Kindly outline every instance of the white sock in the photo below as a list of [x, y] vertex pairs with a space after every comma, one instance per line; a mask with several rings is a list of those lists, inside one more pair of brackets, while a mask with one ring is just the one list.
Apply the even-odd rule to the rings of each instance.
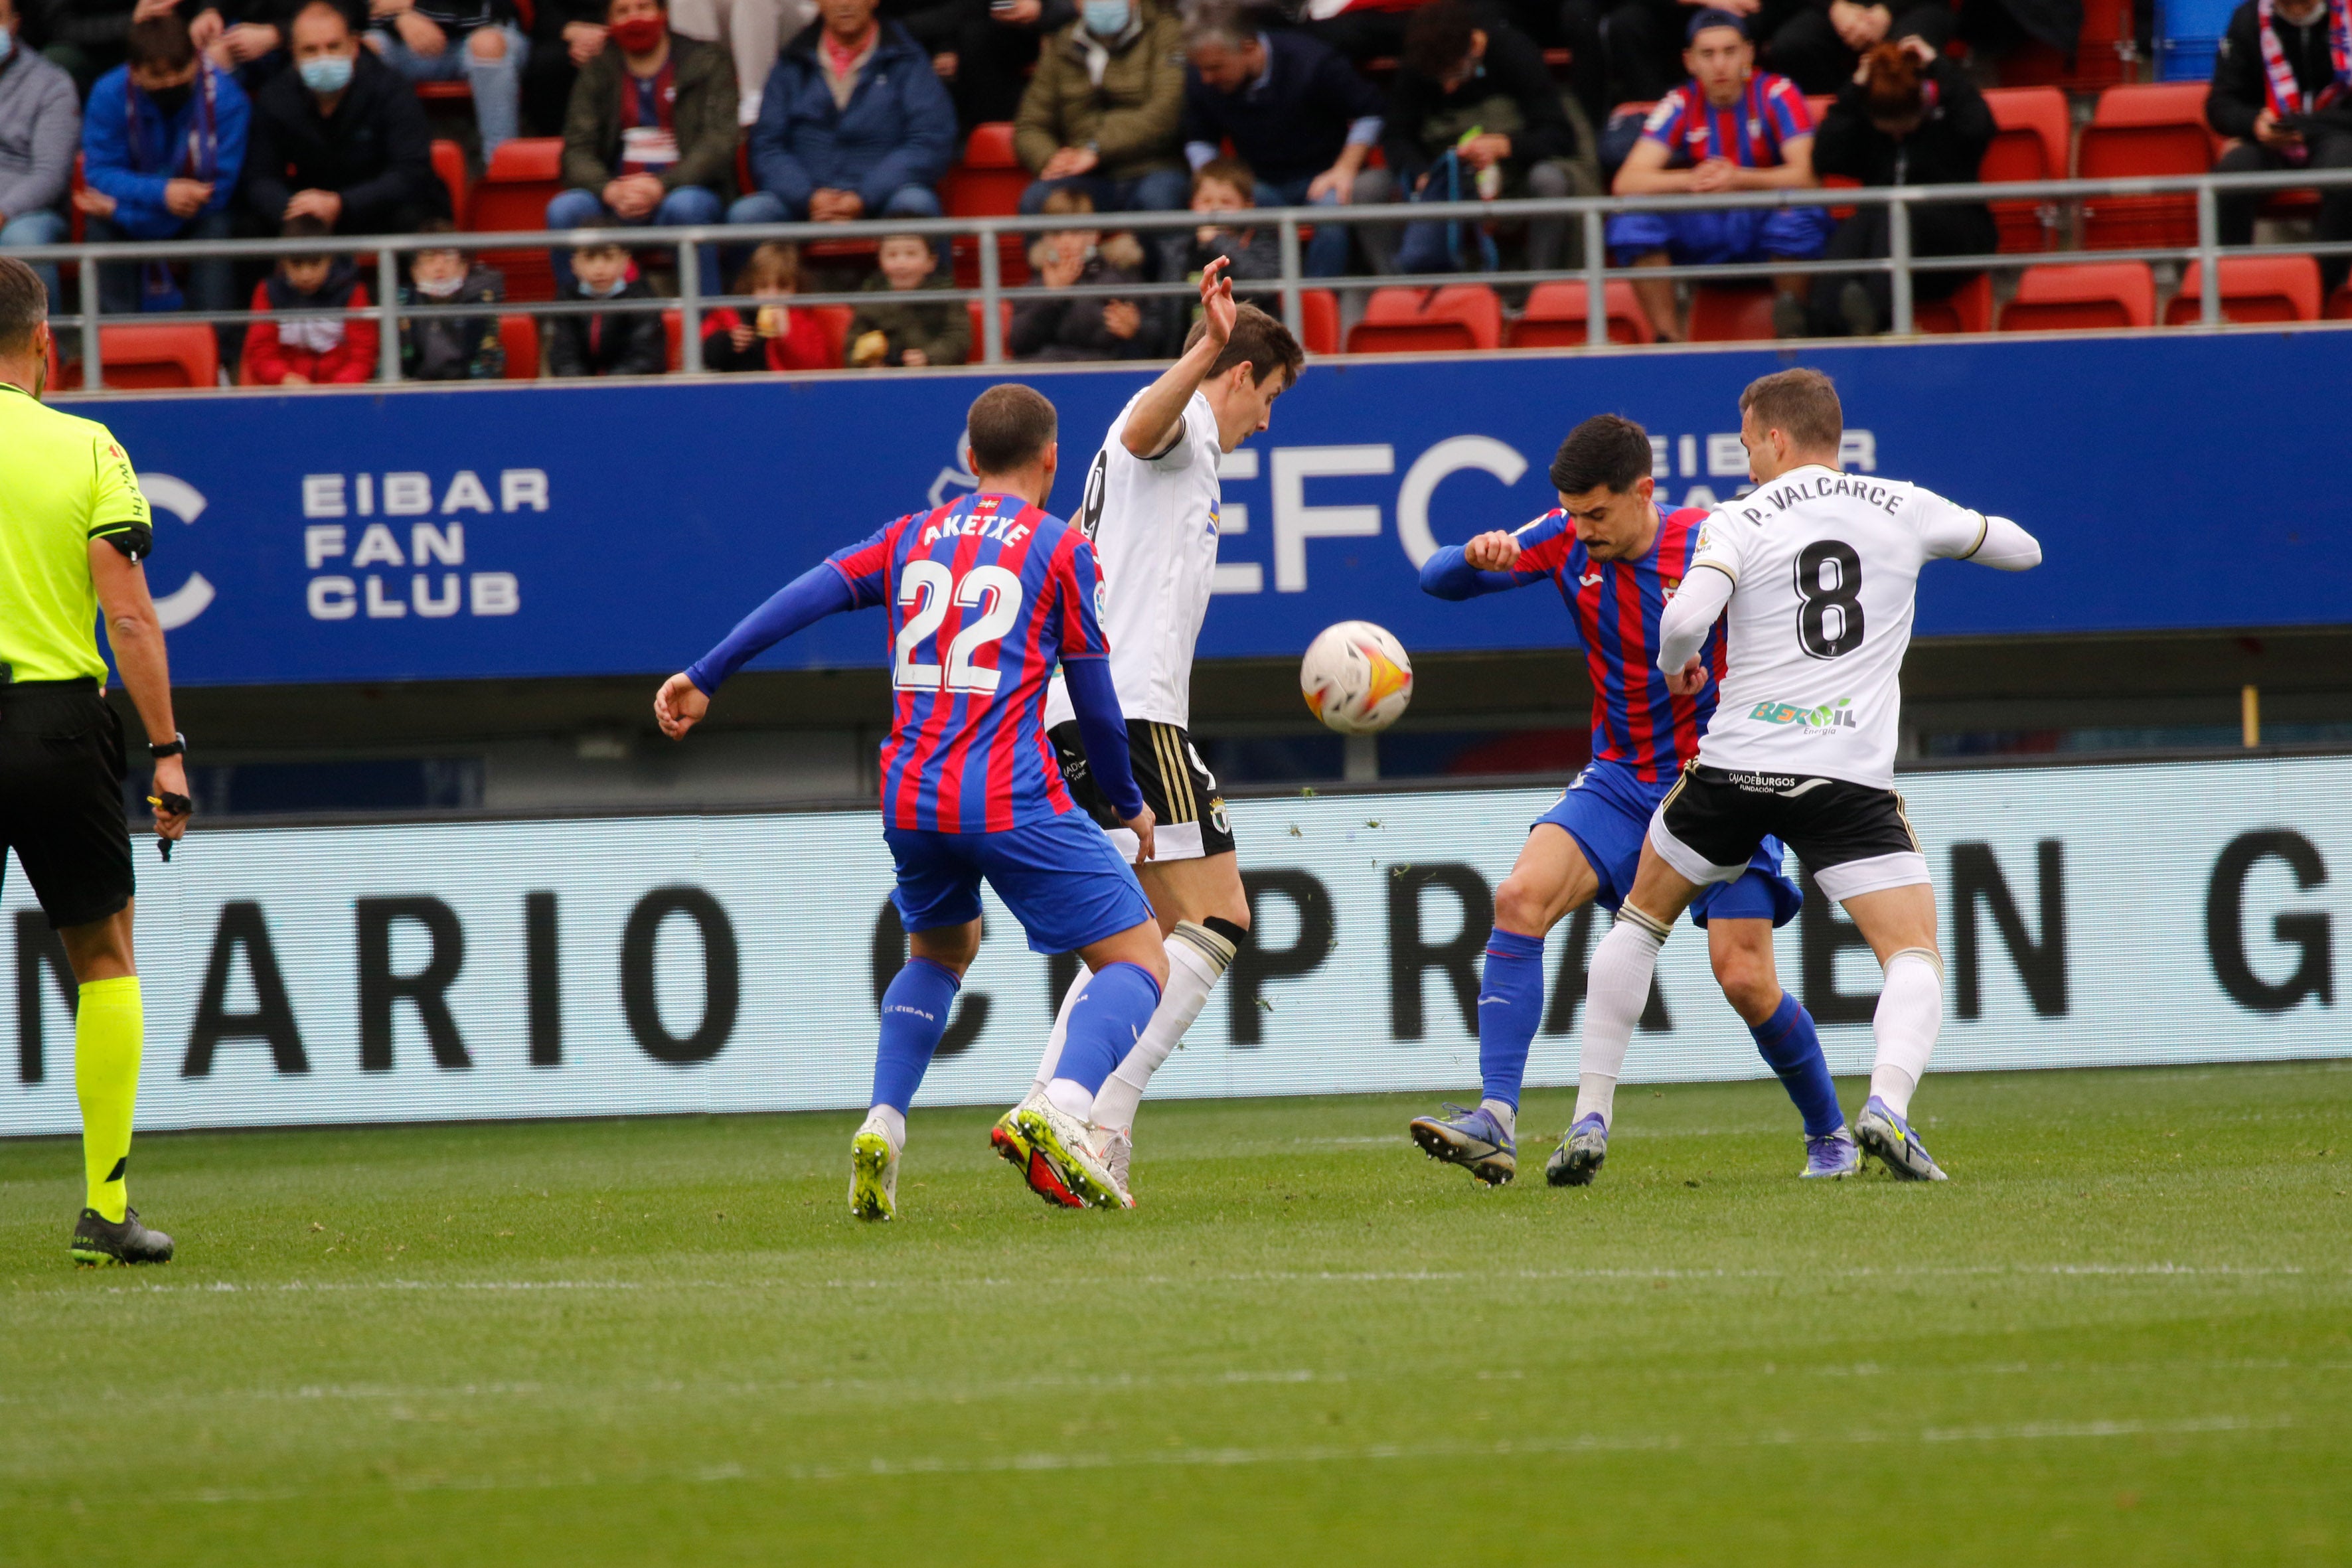
[[1095, 1097], [1093, 1118], [1098, 1124], [1131, 1133], [1134, 1118], [1151, 1076], [1171, 1052], [1196, 1018], [1237, 950], [1229, 940], [1193, 921], [1181, 921], [1164, 943], [1170, 970], [1160, 1004], [1138, 1040]]
[[906, 1119], [902, 1110], [885, 1105], [876, 1105], [870, 1109], [866, 1126], [879, 1125], [894, 1151], [903, 1151], [906, 1140]]
[[1481, 1100], [1480, 1109], [1486, 1110], [1499, 1122], [1507, 1135], [1516, 1139], [1515, 1119], [1517, 1107], [1492, 1098]]
[[1053, 1079], [1066, 1041], [1069, 1017], [1078, 998], [1085, 989], [1092, 973], [1082, 964], [1075, 979], [1064, 996], [1049, 1033], [1048, 1040], [1033, 1080], [1031, 1098], [1042, 1096]]
[[1045, 1089], [1045, 1099], [1056, 1109], [1083, 1122], [1090, 1120], [1096, 1096], [1073, 1079], [1056, 1078]]
[[1898, 1116], [1907, 1117], [1909, 1102], [1935, 1047], [1942, 1023], [1944, 971], [1940, 954], [1926, 949], [1909, 948], [1892, 953], [1885, 968], [1882, 994], [1873, 1017], [1876, 1051], [1869, 1091]]
[[1597, 1112], [1607, 1126], [1613, 1117], [1613, 1095], [1636, 1022], [1646, 1004], [1666, 929], [1629, 905], [1621, 910], [1588, 963], [1579, 1092], [1574, 1121]]

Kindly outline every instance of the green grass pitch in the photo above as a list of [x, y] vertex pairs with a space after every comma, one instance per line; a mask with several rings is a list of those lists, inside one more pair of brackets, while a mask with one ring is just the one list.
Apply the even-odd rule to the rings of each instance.
[[58, 1141], [0, 1144], [0, 1561], [12, 1564], [1436, 1563], [2322, 1563], [2352, 1555], [2352, 1063], [1933, 1079], [1916, 1108], [1949, 1184], [1800, 1184], [1793, 1114], [1771, 1083], [1627, 1089], [1608, 1167], [1590, 1191], [1549, 1191], [1537, 1173], [1570, 1100], [1531, 1096], [1521, 1184], [1490, 1193], [1412, 1150], [1402, 1127], [1435, 1097], [1147, 1105], [1132, 1215], [1048, 1212], [984, 1148], [984, 1110], [918, 1112], [895, 1226], [859, 1227], [844, 1213], [850, 1115], [149, 1137], [134, 1158], [134, 1199], [180, 1243], [167, 1268], [74, 1271], [64, 1248], [78, 1196], [79, 1151]]

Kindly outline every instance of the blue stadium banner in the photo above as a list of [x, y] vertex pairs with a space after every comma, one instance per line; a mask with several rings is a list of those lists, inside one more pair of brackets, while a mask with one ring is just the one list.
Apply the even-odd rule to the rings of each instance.
[[[1434, 545], [1525, 521], [1551, 504], [1548, 460], [1567, 428], [1596, 411], [1626, 413], [1652, 430], [1660, 493], [1677, 505], [1728, 499], [1746, 482], [1735, 398], [1749, 378], [1796, 363], [1834, 374], [1846, 399], [1848, 468], [1923, 482], [1967, 504], [2016, 517], [2043, 540], [2048, 564], [2023, 579], [1939, 568], [1923, 584], [1918, 630], [1932, 637], [2300, 626], [2342, 622], [2352, 604], [2352, 501], [2340, 481], [2342, 416], [2326, 397], [2260, 392], [2335, 384], [2346, 337], [2315, 331], [1587, 356], [1542, 353], [1316, 364], [1275, 409], [1272, 429], [1226, 458], [1221, 568], [1202, 650], [1209, 658], [1291, 655], [1331, 621], [1361, 616], [1389, 626], [1415, 652], [1555, 647], [1565, 634], [1559, 608], [1541, 590], [1466, 609], [1421, 596], [1414, 567]], [[682, 668], [774, 586], [890, 518], [968, 488], [958, 440], [966, 405], [995, 375], [971, 372], [804, 378], [137, 398], [69, 405], [109, 424], [142, 469], [160, 516], [152, 577], [172, 629], [174, 677], [195, 685], [651, 673]], [[1061, 407], [1065, 478], [1055, 500], [1071, 507], [1098, 434], [1147, 376], [1131, 369], [1024, 370]], [[854, 617], [823, 626], [768, 657], [769, 667], [879, 665], [880, 623]]]

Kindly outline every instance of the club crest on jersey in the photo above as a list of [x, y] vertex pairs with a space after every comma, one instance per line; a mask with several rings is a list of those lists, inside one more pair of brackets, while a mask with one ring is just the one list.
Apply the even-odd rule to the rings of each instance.
[[1678, 578], [1661, 578], [1662, 602], [1669, 602], [1674, 597], [1681, 584], [1682, 580]]
[[1803, 707], [1782, 701], [1768, 700], [1756, 704], [1748, 716], [1750, 720], [1778, 726], [1794, 726], [1802, 731], [1819, 733], [1858, 728], [1856, 716], [1851, 709], [1852, 698], [1841, 698], [1832, 702], [1812, 707]]

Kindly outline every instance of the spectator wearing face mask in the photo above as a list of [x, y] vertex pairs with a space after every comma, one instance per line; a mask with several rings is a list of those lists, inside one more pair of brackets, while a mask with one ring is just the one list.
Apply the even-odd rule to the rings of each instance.
[[[369, 295], [351, 258], [322, 255], [289, 255], [257, 289], [248, 308], [269, 318], [255, 321], [247, 332], [238, 380], [241, 385], [258, 386], [355, 384], [371, 380], [376, 373], [380, 338], [373, 319], [368, 315]], [[306, 215], [287, 221], [280, 237], [290, 241], [324, 237], [329, 231], [323, 220]]]
[[[665, 374], [668, 364], [667, 336], [658, 310], [638, 309], [550, 317], [544, 358], [545, 374], [555, 378]], [[570, 253], [571, 295], [593, 300], [652, 300], [655, 297], [644, 280], [630, 277], [631, 257], [621, 246], [608, 243], [578, 247]]]
[[[1076, 287], [1140, 282], [1144, 255], [1133, 237], [1120, 233], [1106, 239], [1098, 228], [1089, 226], [1047, 232], [1033, 249], [1032, 258], [1037, 276], [1036, 289], [1018, 299], [1007, 335], [1007, 350], [1014, 359], [1032, 362], [1103, 361], [1150, 358], [1162, 338], [1154, 315], [1142, 301], [1097, 296], [1072, 297], [1065, 291]], [[1082, 189], [1053, 191], [1043, 205], [1045, 214], [1087, 216], [1096, 212], [1092, 201]]]
[[[506, 358], [496, 306], [504, 300], [504, 278], [498, 270], [476, 264], [462, 251], [453, 247], [415, 251], [408, 258], [409, 282], [401, 288], [398, 298], [404, 311], [400, 325], [403, 379], [423, 381], [497, 380], [504, 375]], [[462, 304], [484, 306], [483, 313], [465, 316], [406, 314], [411, 307], [447, 308]], [[419, 232], [426, 234], [455, 234], [455, 227], [447, 219], [429, 219]]]
[[1189, 196], [1180, 132], [1184, 77], [1181, 28], [1176, 17], [1150, 0], [1083, 0], [1079, 16], [1045, 47], [1015, 120], [1015, 153], [1037, 179], [1020, 198], [1020, 212], [1034, 215], [1055, 189], [1085, 191], [1097, 212], [1181, 209]]
[[310, 0], [295, 14], [288, 29], [293, 68], [273, 78], [254, 100], [244, 191], [249, 211], [272, 230], [298, 216], [315, 217], [339, 234], [412, 233], [427, 216], [451, 216], [446, 188], [432, 171], [428, 124], [412, 89], [361, 45], [343, 11], [324, 0]]
[[[58, 244], [68, 237], [68, 220], [59, 209], [70, 182], [76, 142], [82, 123], [73, 82], [63, 69], [20, 42], [14, 0], [0, 0], [0, 247]], [[55, 310], [60, 300], [56, 266], [42, 264], [35, 268]]]
[[[1922, 39], [1872, 47], [1822, 121], [1812, 150], [1815, 174], [1846, 175], [1867, 186], [1972, 184], [1997, 127], [1987, 101], [1957, 64], [1945, 59]], [[1882, 271], [1823, 276], [1814, 278], [1808, 314], [1813, 335], [1871, 335], [1892, 324], [1892, 278]], [[1988, 205], [1973, 202], [1912, 205], [1909, 210], [1912, 254], [1927, 258], [1990, 254], [1998, 248], [1998, 228]], [[1841, 224], [1823, 252], [1823, 259], [1884, 258], [1891, 254], [1889, 208], [1863, 205]], [[1979, 273], [1921, 270], [1913, 275], [1914, 298], [1926, 302], [1946, 300]]]
[[[548, 205], [547, 227], [708, 225], [721, 222], [734, 184], [735, 152], [739, 137], [737, 89], [731, 59], [718, 45], [674, 35], [667, 26], [666, 0], [608, 0], [608, 44], [582, 68], [568, 107], [562, 168], [566, 185]], [[717, 246], [702, 247], [700, 289], [710, 297], [721, 293]], [[558, 249], [552, 258], [560, 287], [570, 292], [570, 251]]]
[[[167, 15], [134, 25], [129, 39], [129, 63], [102, 76], [92, 90], [83, 134], [85, 188], [75, 197], [93, 242], [228, 239], [232, 235], [231, 204], [245, 162], [251, 105], [234, 77], [198, 54], [187, 26], [177, 16]], [[106, 263], [99, 269], [102, 310], [110, 316], [153, 310], [228, 311], [236, 308], [234, 263], [226, 257], [189, 260], [185, 293], [166, 264]], [[242, 328], [223, 329], [225, 351]]]

